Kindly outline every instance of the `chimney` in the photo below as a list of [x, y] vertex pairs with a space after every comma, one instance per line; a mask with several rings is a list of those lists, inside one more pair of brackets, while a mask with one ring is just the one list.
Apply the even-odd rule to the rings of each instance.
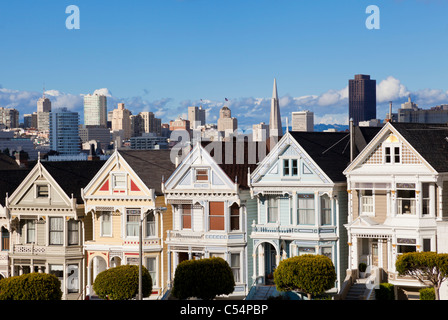
[[87, 160], [90, 161], [99, 160], [99, 156], [96, 155], [94, 144], [90, 144], [90, 150]]
[[15, 154], [15, 160], [18, 165], [22, 168], [26, 168], [28, 165], [28, 154], [24, 151], [17, 151]]

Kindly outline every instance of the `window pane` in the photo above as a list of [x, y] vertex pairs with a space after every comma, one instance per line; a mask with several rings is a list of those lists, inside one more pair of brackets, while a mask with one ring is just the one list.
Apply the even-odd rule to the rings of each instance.
[[47, 198], [49, 194], [48, 191], [48, 185], [38, 185], [37, 188], [37, 197], [42, 198]]
[[394, 150], [394, 157], [395, 157], [394, 161], [395, 163], [399, 163], [400, 161], [400, 149], [399, 147], [395, 147]]
[[103, 212], [101, 217], [102, 221], [102, 236], [110, 236], [112, 235], [111, 222], [111, 212]]
[[208, 170], [204, 169], [200, 169], [196, 170], [196, 180], [201, 181], [207, 181], [208, 179]]
[[231, 226], [231, 230], [238, 230], [240, 229], [239, 224], [240, 219], [239, 218], [239, 210], [240, 210], [239, 206], [235, 203], [230, 207], [231, 213], [230, 222]]
[[283, 162], [283, 175], [289, 175], [289, 161], [288, 159], [284, 159]]
[[224, 230], [224, 202], [210, 202], [209, 205], [209, 229], [212, 230]]
[[71, 245], [78, 245], [79, 243], [79, 225], [78, 221], [71, 219], [68, 224], [68, 244]]
[[139, 228], [140, 210], [138, 209], [129, 209], [125, 212], [127, 212], [127, 222], [126, 229], [128, 238], [129, 237], [135, 237], [139, 236]]
[[278, 218], [278, 202], [276, 197], [270, 197], [268, 200], [268, 222], [273, 223], [277, 222]]
[[292, 161], [292, 176], [297, 176], [298, 174], [298, 166], [297, 161], [298, 160], [294, 159]]
[[231, 263], [230, 263], [234, 278], [234, 280], [236, 283], [240, 282], [240, 254], [231, 254]]
[[323, 195], [321, 198], [321, 224], [323, 225], [327, 225], [331, 224], [331, 204], [330, 197], [327, 195]]
[[314, 204], [314, 194], [299, 194], [298, 197], [298, 220], [299, 224], [314, 224], [315, 222], [314, 215], [315, 217]]
[[191, 205], [182, 205], [182, 228], [185, 229], [191, 229], [191, 212], [192, 208]]
[[153, 213], [151, 213], [147, 215], [146, 220], [146, 236], [154, 236], [156, 235], [155, 228], [155, 217]]
[[63, 243], [63, 218], [61, 217], [52, 217], [54, 218], [50, 218], [50, 244], [55, 245], [62, 245]]

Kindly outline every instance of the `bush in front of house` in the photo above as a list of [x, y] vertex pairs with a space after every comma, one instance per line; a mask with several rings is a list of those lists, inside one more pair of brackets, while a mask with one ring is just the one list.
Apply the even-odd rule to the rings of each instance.
[[62, 296], [61, 286], [61, 282], [55, 275], [43, 273], [31, 273], [7, 278], [0, 280], [0, 300], [60, 300]]
[[395, 300], [394, 289], [394, 285], [389, 283], [380, 283], [378, 289], [375, 289], [375, 299], [378, 300]]
[[436, 300], [435, 297], [435, 289], [432, 287], [428, 288], [423, 288], [419, 290], [420, 298], [420, 300]]
[[[123, 265], [117, 267], [111, 268], [101, 272], [96, 277], [93, 286], [95, 292], [101, 299], [120, 300], [128, 300], [137, 296], [139, 291], [139, 266], [135, 265]], [[142, 265], [142, 296], [147, 297], [151, 294], [152, 288], [152, 279], [147, 269]]]
[[172, 292], [172, 294], [175, 298], [182, 299], [186, 299], [194, 297], [205, 300], [211, 300], [220, 295], [226, 295], [232, 293], [234, 290], [235, 283], [232, 270], [229, 265], [223, 258], [216, 257], [197, 260], [187, 260], [180, 263], [176, 268]]

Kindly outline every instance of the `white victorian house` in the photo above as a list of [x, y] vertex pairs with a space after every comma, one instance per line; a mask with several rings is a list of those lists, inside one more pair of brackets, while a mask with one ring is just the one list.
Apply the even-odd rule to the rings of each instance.
[[217, 256], [227, 260], [233, 271], [236, 286], [232, 296], [246, 296], [251, 283], [248, 271], [249, 258], [252, 250], [248, 244], [248, 228], [247, 221], [253, 219], [250, 215], [256, 212], [256, 202], [251, 199], [247, 183], [250, 170], [255, 170], [257, 159], [249, 163], [248, 158], [248, 144], [231, 140], [227, 142], [214, 142], [202, 145], [198, 143], [190, 151], [163, 185], [163, 189], [167, 205], [172, 206], [173, 224], [173, 229], [169, 231], [166, 238], [169, 272], [172, 281], [178, 264], [185, 260], [207, 258]]
[[344, 171], [347, 178], [347, 188], [349, 196], [349, 218], [346, 225], [349, 247], [348, 268], [354, 270], [362, 262], [367, 264], [371, 270], [380, 270], [380, 274], [387, 277], [387, 282], [403, 288], [421, 286], [418, 282], [410, 278], [398, 276], [395, 265], [398, 256], [406, 252], [421, 251], [438, 251], [438, 237], [447, 237], [437, 233], [438, 225], [448, 219], [448, 206], [445, 202], [448, 195], [448, 140], [448, 128], [446, 124], [393, 123], [388, 122]]
[[[249, 222], [252, 226], [250, 237], [253, 244], [253, 261], [251, 275], [254, 280], [258, 278], [257, 282], [269, 282], [276, 267], [282, 259], [303, 254], [322, 254], [332, 259], [337, 273], [336, 291], [344, 278], [347, 265], [347, 240], [346, 231], [343, 225], [347, 222], [347, 202], [346, 179], [342, 172], [350, 162], [350, 134], [346, 132], [287, 132], [251, 174], [250, 187], [252, 197], [256, 200], [258, 209], [254, 220]], [[359, 141], [368, 139], [368, 135], [359, 132]]]

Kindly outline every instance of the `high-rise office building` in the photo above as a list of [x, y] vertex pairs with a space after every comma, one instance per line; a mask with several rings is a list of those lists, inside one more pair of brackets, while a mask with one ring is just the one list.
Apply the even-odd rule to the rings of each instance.
[[88, 94], [84, 96], [84, 126], [100, 126], [107, 127], [107, 100], [106, 96], [97, 94]]
[[130, 139], [132, 134], [131, 119], [131, 114], [130, 110], [126, 109], [124, 103], [118, 103], [118, 105], [117, 109], [114, 109], [113, 112], [111, 122], [112, 120], [112, 131], [121, 132], [120, 136], [122, 137], [122, 140], [128, 140]]
[[62, 155], [71, 154], [80, 154], [81, 146], [79, 134], [79, 113], [70, 111], [66, 108], [62, 108], [49, 112], [49, 131], [50, 149], [58, 152]]
[[51, 110], [51, 102], [49, 98], [45, 97], [45, 92], [44, 92], [42, 97], [38, 99], [37, 104], [37, 129], [40, 131], [44, 132], [48, 132], [49, 130], [49, 118]]
[[292, 112], [292, 131], [298, 131], [313, 132], [314, 130], [314, 113], [310, 111], [306, 110], [304, 111], [296, 111]]
[[233, 134], [235, 130], [237, 130], [238, 125], [237, 123], [237, 119], [233, 117], [231, 117], [231, 111], [227, 106], [223, 106], [221, 109], [219, 114], [220, 114], [217, 125], [218, 125], [218, 131], [222, 133], [225, 137], [231, 135], [229, 134]]
[[370, 79], [370, 75], [357, 74], [354, 78], [349, 80], [349, 119], [353, 119], [353, 124], [358, 125], [359, 121], [365, 121], [369, 120], [376, 119], [376, 80]]
[[0, 107], [0, 125], [2, 125], [7, 128], [18, 128], [19, 126], [19, 111], [13, 108], [6, 108]]
[[190, 129], [195, 129], [199, 126], [204, 126], [206, 123], [206, 110], [202, 108], [202, 106], [199, 107], [195, 106], [192, 106], [188, 107], [188, 119], [190, 122]]

